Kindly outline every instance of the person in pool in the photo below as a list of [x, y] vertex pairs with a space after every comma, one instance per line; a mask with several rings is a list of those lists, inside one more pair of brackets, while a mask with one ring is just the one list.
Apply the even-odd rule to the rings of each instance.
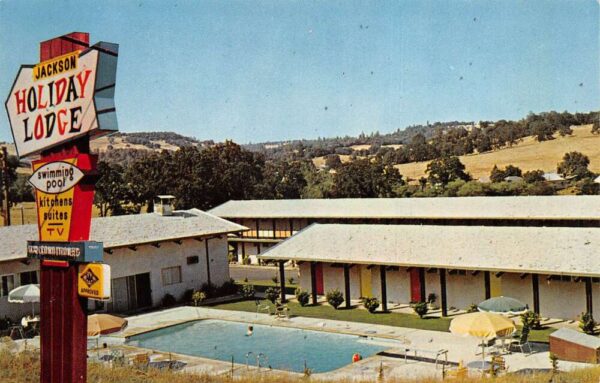
[[246, 336], [252, 336], [253, 334], [253, 326], [251, 325], [249, 325], [246, 333]]

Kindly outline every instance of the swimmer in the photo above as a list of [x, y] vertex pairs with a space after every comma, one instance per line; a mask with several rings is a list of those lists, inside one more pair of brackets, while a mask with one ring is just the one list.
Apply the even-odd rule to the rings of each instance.
[[252, 336], [253, 334], [253, 326], [251, 325], [249, 325], [246, 333], [246, 336]]

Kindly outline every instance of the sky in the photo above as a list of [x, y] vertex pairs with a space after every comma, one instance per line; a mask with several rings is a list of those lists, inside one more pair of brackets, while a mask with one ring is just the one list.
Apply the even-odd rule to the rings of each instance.
[[[75, 31], [90, 32], [90, 42], [106, 41], [120, 44], [115, 98], [120, 131], [171, 131], [205, 140], [231, 139], [240, 143], [351, 135], [376, 131], [389, 132], [411, 125], [439, 121], [472, 121], [522, 118], [530, 112], [556, 111], [584, 112], [600, 109], [600, 6], [597, 0], [377, 1], [238, 1], [125, 1], [38, 1], [0, 0], [0, 94], [5, 101], [20, 65], [39, 62], [39, 42]], [[0, 113], [0, 141], [12, 141], [7, 113]]]

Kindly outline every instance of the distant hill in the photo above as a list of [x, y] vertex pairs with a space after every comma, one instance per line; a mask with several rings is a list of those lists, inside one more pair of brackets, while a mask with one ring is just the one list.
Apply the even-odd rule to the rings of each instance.
[[[466, 170], [476, 179], [489, 176], [494, 164], [501, 168], [509, 164], [519, 167], [523, 172], [538, 169], [548, 172], [555, 172], [557, 165], [562, 159], [563, 155], [568, 152], [577, 151], [582, 153], [589, 157], [590, 161], [589, 169], [593, 172], [600, 173], [600, 135], [591, 134], [591, 125], [583, 125], [572, 128], [574, 133], [570, 136], [561, 137], [558, 133], [553, 140], [538, 142], [532, 137], [526, 137], [521, 141], [511, 147], [506, 147], [483, 153], [460, 156], [460, 160], [466, 166]], [[396, 165], [402, 175], [414, 179], [426, 176], [425, 171], [427, 164], [431, 161], [422, 161]]]

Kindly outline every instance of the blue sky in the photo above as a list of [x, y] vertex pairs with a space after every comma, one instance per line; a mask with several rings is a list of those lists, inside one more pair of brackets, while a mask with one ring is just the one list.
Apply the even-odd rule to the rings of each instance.
[[[514, 119], [523, 117], [530, 111], [587, 111], [600, 109], [599, 3], [594, 0], [536, 1], [221, 1], [33, 1], [3, 0], [0, 6], [0, 94], [5, 101], [20, 64], [33, 64], [39, 60], [39, 42], [72, 31], [90, 32], [92, 43], [102, 40], [120, 44], [116, 100], [120, 131], [172, 131], [202, 139], [232, 139], [239, 143], [356, 134], [373, 131], [388, 132], [412, 124], [437, 121]], [[0, 113], [0, 140], [11, 140], [6, 113]]]

